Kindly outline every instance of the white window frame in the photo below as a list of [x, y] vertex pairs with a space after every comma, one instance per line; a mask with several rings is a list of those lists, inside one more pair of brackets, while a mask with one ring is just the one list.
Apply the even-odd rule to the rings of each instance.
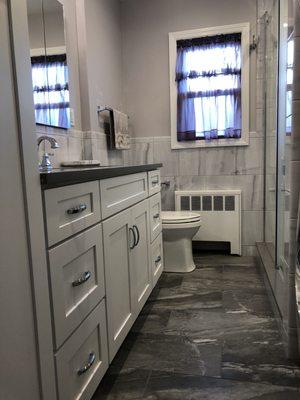
[[[171, 148], [176, 149], [231, 146], [245, 146], [249, 145], [249, 118], [250, 96], [249, 86], [250, 66], [249, 44], [250, 30], [250, 23], [243, 23], [183, 31], [169, 33], [169, 56], [170, 78], [170, 103], [171, 125]], [[177, 41], [179, 40], [196, 38], [206, 36], [211, 36], [234, 33], [240, 33], [242, 34], [241, 43], [242, 62], [241, 77], [241, 95], [242, 117], [242, 127], [241, 138], [223, 138], [211, 140], [177, 141], [177, 92], [176, 71], [177, 49]]]

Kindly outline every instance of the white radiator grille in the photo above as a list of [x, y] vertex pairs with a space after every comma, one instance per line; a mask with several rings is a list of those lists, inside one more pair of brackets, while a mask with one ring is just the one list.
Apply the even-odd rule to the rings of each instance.
[[193, 240], [230, 242], [231, 246], [231, 254], [237, 254], [241, 255], [241, 190], [204, 190], [202, 191], [175, 191], [175, 198], [176, 210], [194, 211], [200, 213], [202, 223], [201, 227]]

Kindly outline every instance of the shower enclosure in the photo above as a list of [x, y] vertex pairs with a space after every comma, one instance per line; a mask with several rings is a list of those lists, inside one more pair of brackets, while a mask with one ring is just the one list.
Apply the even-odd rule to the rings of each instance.
[[291, 129], [291, 108], [293, 61], [292, 20], [292, 2], [285, 0], [269, 0], [263, 1], [257, 0], [258, 18], [258, 34], [259, 38], [258, 55], [258, 74], [260, 74], [261, 83], [258, 87], [258, 99], [261, 95], [261, 125], [264, 142], [264, 215], [263, 242], [259, 247], [263, 262], [278, 308], [279, 313], [283, 319], [286, 308], [286, 297], [289, 237], [289, 164]]

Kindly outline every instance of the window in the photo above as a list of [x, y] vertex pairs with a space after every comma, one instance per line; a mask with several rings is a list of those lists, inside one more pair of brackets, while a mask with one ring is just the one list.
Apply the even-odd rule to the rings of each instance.
[[172, 148], [200, 147], [207, 146], [248, 145], [249, 122], [249, 24], [238, 25], [173, 33], [169, 34], [170, 40], [171, 116], [172, 142]]
[[62, 128], [70, 128], [70, 113], [68, 75], [68, 67], [66, 61], [66, 54], [61, 55], [41, 56], [31, 58], [32, 68], [32, 75], [34, 99], [35, 111], [35, 119], [37, 124], [47, 125]]

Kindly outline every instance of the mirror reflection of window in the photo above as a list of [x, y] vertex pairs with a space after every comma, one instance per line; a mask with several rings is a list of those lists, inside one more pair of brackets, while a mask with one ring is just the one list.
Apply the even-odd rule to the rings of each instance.
[[35, 119], [37, 124], [62, 128], [66, 129], [70, 127], [70, 109], [69, 78], [66, 51], [64, 25], [63, 6], [58, 0], [27, 0], [28, 8], [29, 35], [30, 40], [32, 71], [33, 91], [35, 110]]
[[70, 128], [70, 116], [68, 67], [66, 61], [66, 54], [54, 54], [54, 55], [43, 57], [31, 57], [32, 69], [33, 90], [34, 94], [35, 113], [36, 123], [46, 125], [63, 128]]

